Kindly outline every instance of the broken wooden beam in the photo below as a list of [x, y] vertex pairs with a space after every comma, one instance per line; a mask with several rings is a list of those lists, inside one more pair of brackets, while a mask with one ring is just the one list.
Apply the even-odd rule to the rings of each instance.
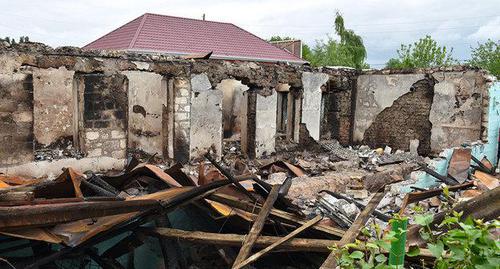
[[53, 204], [47, 204], [19, 206], [13, 207], [0, 207], [0, 229], [43, 226], [48, 226], [60, 223], [74, 221], [83, 219], [100, 217], [147, 210], [161, 207], [160, 203], [155, 200], [131, 200], [127, 201], [84, 202]]
[[248, 234], [245, 238], [243, 245], [240, 250], [233, 265], [233, 268], [237, 267], [240, 263], [244, 261], [249, 255], [255, 242], [260, 234], [264, 226], [266, 220], [269, 215], [274, 203], [278, 197], [281, 185], [274, 185], [271, 190], [258, 215]]
[[471, 154], [471, 159], [478, 165], [477, 168], [482, 171], [489, 174], [494, 175], [495, 171], [495, 169], [487, 159], [486, 160], [485, 162], [487, 162], [489, 167], [486, 166], [483, 162], [476, 158], [472, 155]]
[[[436, 196], [440, 195], [443, 191], [443, 189], [441, 188], [437, 188], [435, 189], [425, 190], [417, 192], [413, 192], [406, 194], [399, 212], [400, 215], [404, 214], [404, 212], [408, 204], [410, 204], [430, 198]], [[464, 189], [469, 188], [474, 186], [474, 183], [471, 181], [461, 184], [447, 187], [449, 191], [455, 191]]]
[[319, 222], [322, 218], [321, 216], [316, 216], [316, 217], [308, 221], [302, 226], [296, 229], [287, 235], [281, 238], [269, 246], [254, 254], [245, 260], [235, 267], [235, 269], [240, 269], [247, 265], [248, 265], [253, 262], [254, 262], [262, 256], [288, 241], [302, 232], [308, 228], [314, 225]]
[[[224, 204], [230, 207], [238, 208], [247, 212], [256, 213], [260, 212], [261, 207], [255, 204], [249, 203], [238, 198], [230, 195], [216, 193], [211, 195], [208, 199], [214, 201]], [[270, 213], [270, 216], [284, 223], [290, 224], [298, 227], [305, 224], [307, 220], [290, 213], [277, 209], [273, 208]], [[341, 229], [336, 228], [324, 225], [319, 224], [311, 227], [311, 229], [333, 237], [341, 238], [345, 231]]]
[[[180, 240], [184, 240], [193, 243], [202, 244], [223, 246], [234, 247], [240, 247], [245, 239], [246, 235], [234, 234], [224, 234], [195, 231], [188, 231], [166, 228], [150, 228], [142, 227], [137, 229], [137, 231], [151, 236], [158, 237]], [[332, 240], [320, 239], [292, 238], [292, 239], [278, 246], [273, 250], [278, 251], [301, 252], [331, 252], [328, 248], [338, 243], [338, 241]], [[283, 237], [271, 236], [264, 236], [260, 235], [254, 243], [254, 247], [259, 248], [263, 248], [267, 247], [281, 239]]]

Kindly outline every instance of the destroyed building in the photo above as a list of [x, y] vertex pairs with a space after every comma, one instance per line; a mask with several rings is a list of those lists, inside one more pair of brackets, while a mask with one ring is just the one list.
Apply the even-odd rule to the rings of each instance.
[[[36, 43], [24, 43], [13, 46], [0, 45], [0, 138], [0, 170], [1, 174], [52, 181], [74, 179], [78, 173], [68, 169], [60, 176], [62, 168], [101, 173], [126, 169], [130, 155], [157, 160], [167, 166], [177, 163], [187, 166], [204, 163], [207, 153], [214, 158], [213, 163], [225, 162], [225, 156], [238, 155], [239, 162], [269, 163], [302, 152], [319, 150], [339, 158], [327, 157], [316, 162], [331, 165], [323, 170], [341, 170], [340, 165], [346, 165], [352, 173], [365, 170], [356, 163], [346, 164], [354, 147], [385, 148], [390, 152], [409, 152], [412, 156], [441, 158], [428, 161], [429, 165], [444, 176], [454, 148], [466, 145], [469, 149], [468, 171], [472, 156], [486, 159], [493, 170], [498, 164], [498, 148], [500, 116], [500, 85], [483, 70], [466, 66], [403, 70], [356, 70], [348, 68], [327, 67], [315, 68], [305, 65], [172, 57], [167, 55], [134, 52], [83, 50], [71, 47], [52, 48]], [[272, 172], [295, 171], [289, 197], [304, 198], [308, 189], [313, 195], [336, 184], [343, 191], [354, 182], [341, 181], [335, 176], [298, 163], [290, 168], [289, 163], [269, 166], [269, 182], [283, 184], [287, 176], [272, 179]], [[399, 160], [389, 162], [391, 169], [354, 173], [349, 180], [360, 181], [364, 191], [375, 192], [383, 185], [409, 177], [415, 166]], [[41, 241], [62, 243], [74, 248], [92, 240], [98, 229], [84, 237]], [[413, 176], [412, 182], [426, 189], [439, 185], [437, 180], [422, 172]], [[126, 200], [131, 208], [108, 214], [135, 218], [133, 206], [156, 209], [156, 205]], [[172, 188], [187, 185], [165, 179], [162, 169], [145, 166], [149, 177], [161, 178]], [[17, 218], [12, 214], [2, 218], [3, 229], [24, 227], [22, 221], [15, 223], [8, 218]], [[6, 234], [38, 241], [41, 235], [25, 234], [20, 231], [0, 230]], [[44, 224], [39, 220], [25, 226], [43, 227], [80, 219], [73, 217]], [[55, 226], [59, 229], [44, 236], [66, 235], [70, 228]], [[322, 225], [323, 232], [342, 237], [333, 227]], [[236, 183], [221, 170], [226, 181], [208, 180], [215, 184]], [[105, 213], [89, 213], [85, 218], [110, 217]], [[308, 169], [318, 176], [312, 181], [303, 177]], [[75, 185], [71, 195], [85, 198]], [[169, 202], [182, 203], [176, 196], [167, 196]], [[152, 198], [163, 201], [162, 207], [170, 206], [163, 196]], [[309, 201], [302, 200], [298, 206], [304, 209]], [[222, 196], [210, 202], [224, 204]], [[98, 260], [91, 250], [85, 254]], [[112, 178], [107, 182], [117, 188]], [[259, 244], [263, 247], [267, 246], [262, 239]], [[254, 172], [248, 166], [245, 172]], [[268, 188], [269, 197], [274, 192]], [[369, 196], [361, 194], [360, 200]], [[302, 166], [299, 172], [293, 169]]]

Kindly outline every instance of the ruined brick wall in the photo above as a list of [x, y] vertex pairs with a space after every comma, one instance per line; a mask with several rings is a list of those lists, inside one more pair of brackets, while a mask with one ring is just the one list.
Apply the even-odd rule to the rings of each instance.
[[[484, 104], [489, 102], [485, 87], [488, 76], [484, 71], [463, 66], [429, 69], [368, 71], [357, 77], [357, 91], [353, 139], [355, 143], [366, 144], [373, 146], [383, 146], [388, 145], [396, 149], [409, 150], [409, 140], [419, 140], [418, 152], [422, 154], [437, 154], [444, 149], [462, 145], [460, 144], [481, 140], [484, 123]], [[429, 91], [421, 91], [424, 87], [428, 87]]]
[[57, 69], [51, 68], [47, 69], [33, 68], [33, 79], [34, 101], [33, 122], [35, 146], [35, 160], [50, 160], [75, 156], [78, 152], [74, 144], [74, 138], [75, 132], [74, 119], [75, 103], [73, 99], [73, 84], [74, 72], [63, 67]]
[[[191, 87], [189, 79], [192, 74], [206, 73], [213, 88], [224, 79], [238, 79], [246, 84], [261, 87], [274, 87], [280, 83], [287, 83], [301, 88], [301, 75], [304, 70], [315, 71], [311, 68], [282, 64], [265, 64], [249, 62], [230, 62], [219, 60], [185, 60], [159, 54], [140, 54], [120, 52], [86, 51], [72, 47], [51, 48], [39, 43], [24, 43], [13, 46], [0, 43], [0, 73], [6, 74], [0, 78], [2, 89], [2, 140], [13, 147], [1, 147], [0, 165], [20, 164], [32, 161], [51, 160], [69, 158], [89, 157], [94, 165], [94, 157], [110, 157], [117, 160], [124, 158], [128, 147], [154, 153], [162, 150], [163, 156], [173, 157], [178, 161], [184, 162], [189, 160], [191, 139]], [[17, 88], [22, 87], [25, 76], [34, 75], [35, 97], [18, 99], [21, 90], [12, 95], [3, 85], [10, 84], [13, 76]], [[151, 90], [148, 77], [155, 77], [154, 85], [158, 98], [148, 101], [152, 94], [143, 93]], [[129, 99], [127, 87], [128, 76], [133, 78], [134, 97]], [[165, 79], [171, 87], [157, 86], [158, 78]], [[163, 92], [171, 89], [173, 93], [166, 98]], [[11, 107], [12, 99], [16, 99], [16, 106]], [[138, 116], [129, 120], [128, 113]]]
[[388, 146], [395, 149], [409, 151], [410, 140], [419, 140], [418, 154], [427, 155], [431, 152], [431, 131], [432, 125], [429, 119], [434, 93], [434, 87], [435, 81], [432, 77], [428, 77], [413, 84], [409, 92], [400, 97], [389, 107], [380, 112], [365, 133], [363, 143], [368, 145], [374, 148]]
[[177, 161], [185, 163], [189, 160], [190, 144], [190, 117], [191, 109], [190, 102], [191, 88], [189, 79], [185, 78], [176, 78], [173, 85], [174, 89], [174, 100], [175, 104], [174, 111], [174, 157]]
[[84, 109], [81, 112], [83, 121], [84, 147], [88, 157], [107, 156], [119, 159], [125, 158], [126, 154], [126, 139], [127, 123], [128, 101], [127, 95], [128, 87], [126, 77], [122, 75], [114, 75], [108, 76], [101, 74], [86, 74], [80, 76], [81, 85], [80, 90], [83, 91], [83, 105]]
[[31, 74], [14, 73], [12, 74], [2, 74], [0, 69], [0, 161], [0, 165], [10, 165], [28, 162], [33, 160], [33, 150], [34, 146], [33, 139], [33, 78]]
[[336, 139], [343, 145], [347, 145], [351, 143], [352, 139], [352, 125], [354, 106], [353, 98], [355, 98], [356, 80], [354, 77], [346, 77], [338, 78], [333, 77], [327, 84], [323, 92], [323, 99], [322, 108], [323, 112], [322, 117], [320, 138], [328, 140], [331, 139]]

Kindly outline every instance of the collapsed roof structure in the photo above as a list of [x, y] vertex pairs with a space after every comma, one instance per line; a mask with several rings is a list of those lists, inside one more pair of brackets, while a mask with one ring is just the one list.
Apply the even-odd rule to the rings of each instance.
[[[386, 224], [392, 213], [408, 214], [412, 210], [406, 205], [417, 202], [427, 210], [441, 214], [441, 183], [446, 183], [462, 203], [456, 206], [469, 215], [487, 220], [498, 218], [498, 145], [500, 114], [500, 85], [483, 70], [465, 66], [408, 70], [359, 70], [273, 63], [210, 59], [182, 58], [162, 54], [133, 52], [85, 50], [69, 47], [53, 49], [38, 43], [22, 43], [12, 46], [0, 43], [0, 141], [0, 231], [3, 235], [0, 256], [19, 268], [56, 267], [101, 267], [121, 268], [131, 264], [143, 267], [186, 268], [191, 265], [201, 268], [242, 268], [251, 264], [258, 268], [334, 268], [329, 246], [353, 242], [369, 220]], [[432, 254], [422, 251], [419, 258], [432, 260]]]

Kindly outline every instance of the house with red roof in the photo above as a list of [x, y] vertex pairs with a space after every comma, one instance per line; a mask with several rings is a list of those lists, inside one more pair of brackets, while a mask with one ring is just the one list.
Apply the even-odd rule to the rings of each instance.
[[287, 51], [277, 47], [249, 32], [231, 23], [227, 23], [146, 13], [101, 37], [85, 46], [84, 49], [111, 50], [120, 50], [144, 53], [164, 53], [178, 56], [196, 54], [207, 54], [212, 52], [210, 59], [239, 60], [267, 62], [286, 62], [296, 64], [303, 64], [307, 62]]

